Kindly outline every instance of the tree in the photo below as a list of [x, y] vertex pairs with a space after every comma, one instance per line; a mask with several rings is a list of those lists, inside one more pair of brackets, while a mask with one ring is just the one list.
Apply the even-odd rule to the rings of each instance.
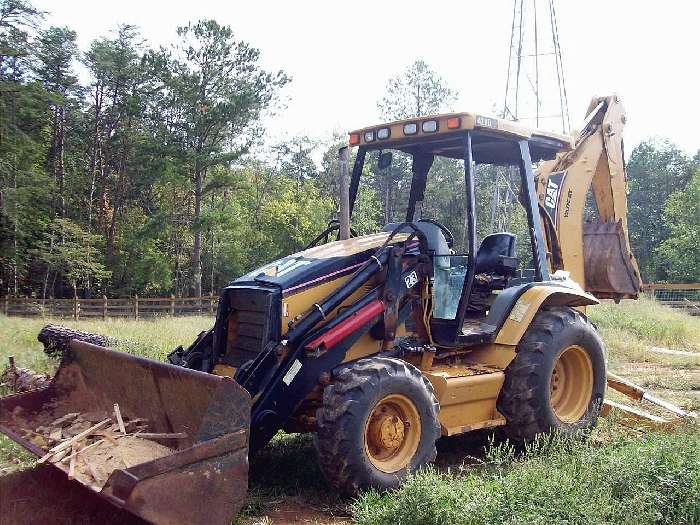
[[670, 236], [669, 223], [664, 217], [666, 202], [671, 194], [685, 188], [697, 166], [676, 146], [667, 140], [656, 140], [643, 141], [632, 152], [627, 168], [629, 183], [628, 208], [629, 206], [628, 223], [632, 250], [638, 260], [643, 279], [650, 282], [666, 279], [656, 256], [656, 248]]
[[[456, 99], [457, 93], [448, 87], [446, 81], [440, 76], [425, 62], [419, 58], [401, 73], [388, 81], [385, 95], [377, 103], [381, 118], [385, 121], [398, 120], [444, 112], [452, 109], [452, 105]], [[398, 204], [407, 202], [411, 179], [411, 166], [409, 156], [401, 154], [394, 154], [394, 160], [391, 166], [382, 173], [376, 173], [375, 191], [383, 196], [384, 222], [390, 222], [404, 219], [403, 214], [405, 208]], [[463, 172], [456, 164], [437, 159], [431, 171], [431, 175], [438, 171], [442, 172], [441, 181], [437, 181], [432, 175], [429, 179], [427, 189], [428, 194], [443, 193], [435, 187], [436, 183], [442, 182], [452, 189], [462, 184]], [[464, 200], [462, 191], [461, 199]]]
[[18, 81], [17, 68], [17, 61], [30, 54], [30, 31], [35, 31], [38, 27], [44, 13], [36, 9], [27, 0], [1, 0], [0, 5], [0, 77], [4, 80], [11, 78]]
[[[118, 235], [130, 204], [139, 205], [143, 195], [141, 191], [159, 174], [152, 160], [159, 157], [159, 152], [153, 150], [154, 137], [144, 116], [147, 94], [152, 89], [150, 72], [143, 60], [144, 52], [138, 29], [129, 25], [120, 25], [112, 38], [101, 38], [93, 41], [83, 60], [91, 74], [91, 79], [87, 118], [86, 132], [89, 152], [89, 176], [85, 181], [88, 231], [98, 230], [106, 238], [105, 257], [106, 264], [114, 270], [118, 261], [128, 260], [130, 257], [117, 257]], [[93, 210], [97, 196], [97, 220], [93, 221]], [[121, 271], [115, 271], [114, 275], [122, 275]]]
[[70, 102], [69, 97], [74, 94], [77, 86], [77, 78], [73, 72], [72, 63], [74, 58], [77, 54], [76, 32], [66, 27], [51, 27], [40, 34], [37, 47], [35, 73], [38, 79], [42, 82], [50, 97], [49, 102], [52, 113], [52, 137], [47, 156], [47, 163], [49, 172], [54, 178], [58, 191], [56, 207], [56, 216], [63, 218], [66, 214], [65, 173], [66, 109]]
[[384, 97], [378, 103], [381, 116], [385, 121], [402, 119], [439, 113], [450, 110], [457, 97], [457, 93], [448, 87], [446, 81], [435, 72], [425, 61], [418, 59], [410, 65], [400, 74], [389, 80]]
[[[47, 274], [53, 273], [55, 279], [57, 275], [62, 275], [67, 279], [76, 295], [79, 285], [90, 279], [100, 279], [108, 277], [110, 272], [106, 270], [103, 264], [98, 261], [96, 246], [97, 239], [86, 239], [90, 235], [78, 225], [68, 219], [57, 218], [51, 223], [43, 241], [38, 243], [33, 252], [36, 257], [47, 266]], [[59, 238], [63, 242], [56, 242]]]
[[[25, 256], [36, 223], [40, 218], [41, 202], [35, 195], [47, 196], [49, 190], [41, 179], [41, 166], [42, 132], [45, 125], [43, 110], [44, 91], [29, 80], [32, 38], [44, 14], [24, 0], [0, 0], [0, 287], [17, 294], [27, 274], [28, 262]], [[25, 189], [38, 184], [38, 188], [33, 193]]]
[[168, 58], [168, 70], [164, 81], [167, 92], [162, 109], [171, 132], [180, 145], [182, 158], [187, 165], [192, 180], [194, 201], [193, 220], [194, 233], [191, 262], [192, 292], [200, 296], [202, 289], [202, 269], [201, 265], [202, 237], [200, 221], [202, 209], [203, 187], [207, 171], [214, 166], [230, 164], [246, 152], [257, 136], [255, 128], [263, 111], [270, 105], [278, 89], [289, 80], [283, 72], [269, 73], [258, 66], [259, 51], [245, 43], [235, 39], [230, 27], [220, 25], [213, 20], [203, 20], [178, 29], [179, 43]]
[[665, 274], [671, 282], [700, 282], [700, 170], [696, 170], [692, 178], [685, 189], [672, 193], [665, 203], [663, 217], [668, 229], [669, 236], [659, 244], [655, 251], [659, 262], [662, 266]]
[[275, 145], [272, 149], [277, 163], [280, 174], [295, 179], [299, 188], [305, 180], [312, 180], [318, 178], [318, 170], [312, 156], [318, 144], [307, 136], [299, 136]]

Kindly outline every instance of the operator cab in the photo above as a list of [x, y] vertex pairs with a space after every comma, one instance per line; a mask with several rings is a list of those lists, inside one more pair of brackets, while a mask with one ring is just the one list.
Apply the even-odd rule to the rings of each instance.
[[[432, 300], [431, 335], [438, 344], [448, 346], [476, 344], [488, 341], [502, 323], [503, 314], [516, 294], [508, 292], [513, 286], [525, 286], [528, 282], [549, 280], [547, 258], [531, 163], [553, 158], [559, 152], [573, 147], [571, 137], [552, 133], [534, 132], [513, 122], [467, 113], [453, 113], [405, 120], [363, 129], [350, 133], [350, 145], [358, 148], [350, 185], [350, 211], [354, 208], [365, 163], [369, 162], [376, 166], [377, 176], [393, 182], [396, 178], [395, 171], [407, 173], [410, 168], [410, 188], [396, 188], [398, 196], [407, 197], [405, 210], [396, 210], [382, 231], [393, 232], [404, 223], [413, 223], [424, 235], [433, 266], [431, 281]], [[459, 207], [452, 213], [446, 213], [431, 195], [435, 193], [434, 177], [446, 179], [445, 173], [450, 172], [454, 181], [455, 169], [464, 174], [459, 188], [454, 187], [441, 195]], [[518, 208], [520, 215], [509, 222], [503, 220], [498, 192], [505, 196], [510, 208]], [[406, 232], [413, 227], [401, 226]]]

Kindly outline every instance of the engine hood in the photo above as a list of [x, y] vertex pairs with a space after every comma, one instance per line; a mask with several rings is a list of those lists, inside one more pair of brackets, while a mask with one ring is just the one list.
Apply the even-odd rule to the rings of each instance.
[[353, 272], [361, 265], [385, 242], [390, 234], [382, 232], [341, 241], [337, 241], [318, 246], [284, 257], [254, 270], [231, 282], [228, 287], [248, 286], [253, 285], [279, 288], [284, 296], [298, 293], [309, 287], [317, 285], [322, 282], [338, 278]]

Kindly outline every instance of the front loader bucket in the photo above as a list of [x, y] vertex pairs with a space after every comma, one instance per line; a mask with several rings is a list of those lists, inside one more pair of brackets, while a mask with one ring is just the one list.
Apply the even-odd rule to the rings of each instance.
[[[80, 480], [86, 486], [115, 505], [154, 523], [182, 524], [229, 523], [242, 506], [246, 495], [248, 472], [248, 441], [251, 401], [247, 392], [230, 378], [216, 376], [159, 362], [79, 341], [73, 339], [50, 386], [0, 399], [0, 431], [38, 456], [45, 456], [47, 447], [39, 447], [31, 437], [39, 426], [70, 413], [99, 413], [98, 418], [109, 417], [117, 403], [124, 418], [141, 418], [149, 420], [149, 433], [183, 434], [174, 444], [165, 440], [158, 442], [171, 448], [171, 453], [150, 461], [115, 469], [101, 486]], [[68, 465], [58, 462], [53, 465], [68, 474]]]
[[585, 282], [585, 289], [599, 298], [619, 300], [625, 298], [637, 298], [641, 288], [641, 278], [637, 265], [630, 252], [626, 235], [621, 221], [601, 223], [585, 223], [583, 230]]

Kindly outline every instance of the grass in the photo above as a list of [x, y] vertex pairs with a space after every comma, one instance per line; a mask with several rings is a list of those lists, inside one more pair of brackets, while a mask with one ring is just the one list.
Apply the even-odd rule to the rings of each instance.
[[683, 312], [666, 307], [655, 301], [643, 296], [638, 300], [623, 301], [619, 304], [608, 302], [589, 308], [588, 313], [600, 331], [608, 347], [612, 359], [625, 360], [657, 359], [661, 362], [668, 362], [668, 356], [656, 354], [649, 356], [646, 350], [652, 346], [656, 346], [685, 351], [700, 352], [700, 317], [693, 317]]
[[[643, 296], [637, 301], [623, 301], [619, 304], [608, 302], [589, 308], [588, 313], [602, 335], [607, 347], [610, 370], [690, 410], [700, 411], [700, 318], [664, 306]], [[696, 356], [678, 356], [649, 352], [651, 346], [696, 353]]]
[[55, 359], [50, 358], [43, 353], [43, 346], [37, 341], [37, 336], [42, 327], [50, 322], [56, 323], [75, 329], [109, 336], [120, 341], [117, 345], [119, 349], [136, 353], [155, 359], [161, 360], [178, 345], [188, 346], [200, 332], [211, 327], [213, 323], [213, 318], [200, 316], [171, 318], [167, 317], [145, 320], [112, 319], [75, 321], [69, 320], [49, 320], [38, 318], [29, 318], [7, 317], [0, 315], [0, 362], [6, 362], [9, 355], [16, 355], [17, 366], [30, 368], [38, 372], [53, 372], [58, 363]]
[[520, 456], [505, 444], [488, 447], [484, 468], [458, 475], [429, 468], [413, 475], [398, 491], [386, 494], [369, 491], [352, 504], [354, 519], [361, 525], [461, 525], [495, 523], [524, 524], [700, 524], [700, 434], [680, 432], [675, 434], [649, 434], [633, 440], [620, 438], [601, 447], [590, 441], [558, 441], [537, 443]]
[[[477, 433], [439, 441], [437, 466], [416, 473], [398, 491], [385, 494], [369, 491], [353, 501], [344, 499], [328, 487], [318, 468], [311, 436], [279, 434], [268, 447], [251, 460], [250, 487], [246, 507], [238, 521], [243, 524], [288, 522], [288, 511], [310, 523], [340, 523], [333, 515], [365, 525], [452, 523], [683, 523], [700, 525], [700, 434], [695, 427], [668, 434], [626, 432], [605, 420], [587, 441], [541, 443], [519, 455], [502, 443], [488, 441], [489, 433]], [[610, 369], [689, 409], [700, 410], [700, 360], [692, 357], [650, 353], [647, 348], [654, 346], [700, 353], [700, 320], [666, 308], [644, 298], [638, 302], [608, 303], [588, 309], [608, 347]], [[178, 344], [186, 345], [214, 321], [206, 316], [145, 321], [124, 320], [60, 322], [78, 329], [107, 335], [124, 341], [119, 348], [161, 359]], [[35, 337], [46, 320], [0, 317], [0, 363], [15, 354], [18, 365], [52, 373], [57, 363], [45, 355]], [[0, 437], [0, 472], [14, 476], [32, 471], [18, 471], [34, 460], [6, 438]], [[119, 517], [108, 522], [123, 523]]]

